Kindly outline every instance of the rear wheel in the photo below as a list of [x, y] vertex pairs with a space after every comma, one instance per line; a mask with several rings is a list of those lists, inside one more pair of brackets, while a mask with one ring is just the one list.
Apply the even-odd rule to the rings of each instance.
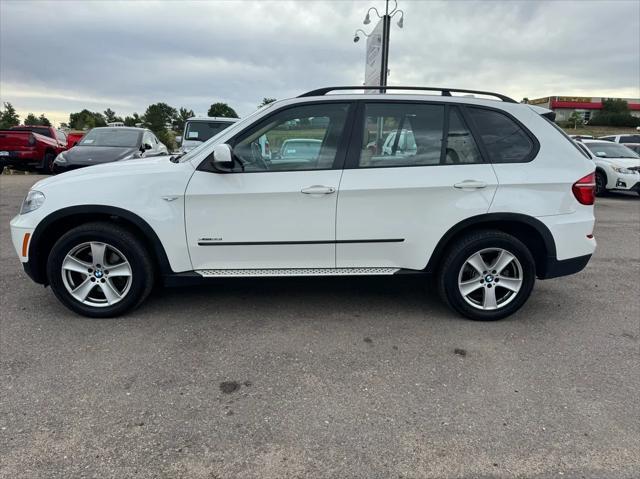
[[80, 314], [91, 317], [110, 317], [119, 315], [139, 305], [149, 294], [153, 286], [154, 279], [152, 263], [141, 242], [129, 231], [119, 226], [107, 223], [92, 223], [77, 227], [63, 235], [54, 245], [48, 259], [47, 268], [48, 279], [56, 297], [69, 308]]
[[487, 230], [472, 233], [458, 240], [447, 252], [438, 275], [438, 288], [441, 298], [455, 311], [471, 319], [489, 321], [503, 318], [517, 311], [527, 300], [533, 288], [535, 280], [535, 262], [528, 248], [516, 238], [503, 232]]
[[596, 196], [603, 197], [601, 196], [606, 196], [607, 192], [606, 186], [607, 180], [606, 175], [600, 171], [596, 171], [596, 181], [595, 192]]
[[56, 156], [54, 153], [50, 152], [46, 153], [44, 158], [42, 168], [41, 166], [41, 171], [48, 174], [55, 174], [55, 163], [54, 163]]

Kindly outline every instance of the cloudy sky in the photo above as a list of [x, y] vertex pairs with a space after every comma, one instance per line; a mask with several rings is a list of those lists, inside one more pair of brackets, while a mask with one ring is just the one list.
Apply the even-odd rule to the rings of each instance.
[[[252, 112], [263, 97], [286, 98], [319, 86], [363, 83], [365, 42], [352, 43], [355, 28], [372, 29], [361, 23], [369, 6], [384, 7], [384, 1], [169, 1], [34, 1], [0, 0], [0, 100], [11, 102], [23, 118], [27, 112], [44, 113], [56, 122], [67, 121], [69, 113], [86, 108], [100, 112], [109, 106], [119, 114], [143, 113], [147, 105], [161, 101], [204, 114], [213, 101], [228, 102], [241, 116]], [[398, 1], [405, 14], [403, 30], [392, 23], [389, 84], [431, 85], [499, 91], [517, 99], [553, 95], [579, 95], [640, 97], [640, 4], [639, 0], [543, 1]]]

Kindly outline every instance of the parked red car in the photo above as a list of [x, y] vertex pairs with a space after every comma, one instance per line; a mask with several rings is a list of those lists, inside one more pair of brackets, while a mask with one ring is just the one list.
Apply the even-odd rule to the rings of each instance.
[[0, 171], [6, 167], [22, 170], [39, 170], [50, 173], [54, 171], [54, 160], [59, 153], [67, 149], [67, 135], [62, 131], [52, 127], [38, 126], [17, 126], [7, 130], [0, 130]]
[[83, 138], [86, 133], [87, 132], [81, 131], [71, 131], [67, 133], [67, 149], [70, 149], [78, 144], [81, 139]]

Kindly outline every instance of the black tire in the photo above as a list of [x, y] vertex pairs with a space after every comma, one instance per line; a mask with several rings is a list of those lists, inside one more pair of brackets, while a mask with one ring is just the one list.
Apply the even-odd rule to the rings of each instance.
[[[488, 321], [499, 320], [516, 312], [526, 301], [530, 295], [534, 285], [536, 274], [534, 258], [528, 248], [518, 239], [501, 231], [491, 230], [480, 230], [462, 237], [453, 244], [445, 254], [436, 278], [438, 291], [441, 298], [451, 309], [472, 320]], [[480, 309], [469, 304], [460, 291], [458, 284], [459, 276], [463, 267], [469, 258], [476, 253], [490, 248], [497, 248], [505, 250], [516, 257], [521, 267], [522, 282], [519, 291], [512, 296], [503, 306], [498, 305], [497, 309], [489, 310]], [[494, 291], [495, 295], [499, 289], [509, 295], [496, 281]], [[485, 284], [480, 290], [484, 292]], [[478, 279], [482, 278], [481, 274]]]
[[[143, 302], [152, 290], [154, 283], [154, 266], [150, 257], [140, 240], [128, 230], [120, 226], [110, 223], [96, 222], [79, 226], [65, 233], [54, 245], [49, 255], [47, 263], [47, 273], [49, 282], [54, 293], [59, 300], [72, 311], [88, 317], [99, 318], [115, 317], [135, 308]], [[93, 306], [85, 304], [74, 298], [68, 290], [63, 279], [62, 264], [67, 254], [80, 245], [88, 242], [101, 242], [113, 247], [123, 253], [130, 266], [131, 272], [130, 286], [121, 300], [114, 304], [102, 306]]]
[[50, 152], [45, 154], [42, 167], [40, 169], [42, 173], [49, 174], [56, 174], [55, 163], [54, 163], [56, 156], [54, 153]]
[[606, 174], [600, 171], [596, 171], [596, 178], [595, 195], [598, 197], [602, 197], [607, 196], [608, 192], [606, 188], [607, 180]]

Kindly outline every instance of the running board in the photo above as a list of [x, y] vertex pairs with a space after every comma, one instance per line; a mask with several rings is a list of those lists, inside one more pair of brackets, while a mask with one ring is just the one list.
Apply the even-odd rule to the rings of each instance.
[[356, 276], [361, 275], [392, 275], [398, 272], [400, 268], [380, 267], [359, 268], [300, 268], [278, 269], [214, 269], [198, 270], [195, 272], [205, 278], [214, 277], [280, 277], [303, 276], [348, 276], [352, 275]]

